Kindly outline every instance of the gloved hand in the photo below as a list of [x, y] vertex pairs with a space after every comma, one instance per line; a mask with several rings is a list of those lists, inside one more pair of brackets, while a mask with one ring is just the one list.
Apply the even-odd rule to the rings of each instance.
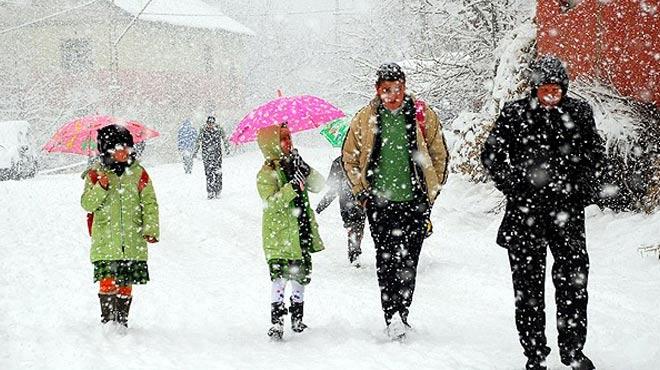
[[279, 162], [280, 166], [280, 167], [288, 179], [291, 180], [294, 178], [295, 172], [295, 167], [292, 155], [288, 155], [281, 158]]
[[299, 154], [297, 150], [298, 149], [293, 149], [291, 156], [292, 156], [294, 168], [297, 170], [295, 171], [300, 171], [301, 175], [306, 179], [310, 174], [311, 172], [311, 168], [302, 158]]
[[149, 243], [157, 243], [158, 241], [155, 237], [147, 235], [146, 234], [143, 238]]

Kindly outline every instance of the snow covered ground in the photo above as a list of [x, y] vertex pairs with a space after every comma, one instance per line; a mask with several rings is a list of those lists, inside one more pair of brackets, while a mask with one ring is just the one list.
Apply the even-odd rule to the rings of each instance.
[[[92, 283], [92, 266], [88, 259], [89, 239], [86, 233], [85, 214], [78, 204], [83, 184], [78, 174], [39, 176], [30, 180], [0, 182], [0, 248], [0, 369], [453, 369], [523, 369], [524, 361], [513, 321], [513, 297], [506, 253], [493, 242], [501, 215], [489, 212], [499, 201], [500, 194], [489, 185], [473, 185], [453, 175], [433, 210], [435, 232], [426, 243], [421, 257], [417, 289], [410, 318], [415, 330], [406, 343], [391, 343], [385, 337], [374, 265], [373, 245], [368, 234], [363, 245], [365, 266], [358, 270], [348, 266], [344, 234], [336, 202], [318, 218], [327, 250], [315, 255], [312, 282], [308, 288], [305, 320], [311, 329], [297, 336], [287, 332], [283, 343], [268, 341], [270, 284], [261, 246], [261, 211], [254, 181], [262, 160], [256, 151], [226, 159], [224, 171], [225, 186], [221, 200], [206, 201], [202, 164], [196, 162], [193, 175], [185, 176], [181, 165], [148, 166], [161, 206], [161, 242], [150, 247], [150, 284], [136, 287], [127, 336], [101, 331], [96, 285]], [[651, 256], [643, 258], [637, 252], [638, 245], [660, 241], [660, 215], [616, 214], [588, 208], [588, 241], [591, 260], [588, 353], [600, 369], [659, 369], [660, 363], [660, 262]], [[549, 358], [550, 369], [565, 369], [559, 362], [554, 325], [553, 289], [548, 279], [548, 337], [553, 351]], [[330, 150], [302, 148], [301, 152], [308, 162], [326, 174], [334, 154]]]

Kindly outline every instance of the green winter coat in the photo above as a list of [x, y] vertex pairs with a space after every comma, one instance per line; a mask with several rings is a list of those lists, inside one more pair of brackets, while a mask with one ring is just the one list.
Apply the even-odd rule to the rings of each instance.
[[[298, 219], [294, 200], [297, 194], [292, 185], [286, 180], [286, 176], [279, 166], [279, 160], [282, 155], [279, 138], [279, 126], [273, 126], [259, 130], [258, 141], [259, 146], [267, 161], [257, 175], [257, 187], [259, 194], [263, 201], [262, 239], [265, 256], [268, 261], [275, 259], [298, 260], [302, 259], [302, 252], [300, 244]], [[322, 175], [313, 169], [307, 179], [305, 190], [302, 195], [305, 199], [306, 209], [311, 224], [312, 238], [312, 246], [310, 252], [318, 252], [324, 249], [318, 230], [318, 226], [307, 197], [307, 190], [314, 192], [319, 192], [323, 189], [325, 180]]]
[[[98, 164], [91, 166], [85, 173], [85, 185], [81, 200], [81, 205], [87, 212], [94, 213], [92, 232], [91, 261], [127, 260], [146, 261], [148, 257], [147, 244], [143, 236], [151, 236], [159, 240], [159, 216], [157, 200], [152, 182], [149, 180], [140, 193], [138, 186], [144, 169], [136, 160], [124, 173], [121, 177]], [[105, 173], [109, 180], [108, 190], [103, 189], [99, 183], [93, 184], [89, 172], [94, 169], [98, 174]]]

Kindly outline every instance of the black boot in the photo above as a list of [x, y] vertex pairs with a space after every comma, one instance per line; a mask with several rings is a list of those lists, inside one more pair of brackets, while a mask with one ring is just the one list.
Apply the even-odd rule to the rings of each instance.
[[580, 351], [570, 358], [562, 358], [562, 363], [566, 365], [571, 367], [572, 370], [594, 370], [595, 368], [591, 360], [587, 357]]
[[115, 321], [119, 324], [127, 328], [128, 317], [131, 304], [132, 300], [132, 296], [130, 297], [123, 297], [117, 296], [116, 303], [116, 308]]
[[547, 370], [546, 362], [545, 358], [531, 358], [527, 361], [525, 369], [528, 370]]
[[304, 309], [304, 302], [300, 302], [296, 303], [291, 300], [291, 304], [289, 310], [291, 314], [291, 326], [293, 331], [297, 333], [304, 331], [308, 326], [302, 322]]
[[284, 317], [287, 313], [287, 310], [283, 302], [275, 302], [271, 304], [271, 322], [273, 325], [268, 332], [268, 336], [274, 339], [281, 339], [283, 335], [283, 329]]
[[98, 296], [100, 301], [101, 313], [101, 323], [104, 324], [111, 321], [115, 320], [116, 300], [116, 294], [103, 294], [99, 293]]

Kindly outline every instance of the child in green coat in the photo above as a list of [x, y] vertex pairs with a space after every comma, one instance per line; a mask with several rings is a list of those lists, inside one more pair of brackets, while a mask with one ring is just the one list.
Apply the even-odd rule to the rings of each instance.
[[91, 258], [94, 268], [94, 282], [99, 281], [100, 287], [98, 295], [100, 302], [102, 323], [115, 322], [127, 328], [128, 315], [132, 300], [132, 284], [145, 284], [149, 281], [147, 243], [157, 243], [159, 236], [159, 221], [158, 206], [154, 189], [147, 173], [135, 159], [132, 134], [122, 126], [110, 125], [98, 130], [99, 163], [94, 164], [84, 173], [85, 185], [81, 200], [82, 207], [88, 212], [88, 220], [92, 239]]
[[271, 320], [272, 326], [267, 334], [272, 338], [281, 339], [283, 334], [283, 321], [287, 312], [284, 301], [284, 294], [287, 282], [291, 281], [292, 289], [290, 300], [291, 325], [294, 332], [302, 332], [307, 326], [302, 322], [305, 286], [310, 282], [312, 268], [311, 253], [322, 251], [324, 247], [318, 232], [318, 226], [310, 206], [307, 191], [320, 192], [324, 185], [324, 177], [304, 162], [292, 145], [291, 136], [285, 123], [260, 129], [257, 136], [259, 146], [265, 158], [265, 162], [257, 177], [257, 186], [260, 196], [264, 202], [262, 233], [264, 253], [268, 264], [272, 283]]

